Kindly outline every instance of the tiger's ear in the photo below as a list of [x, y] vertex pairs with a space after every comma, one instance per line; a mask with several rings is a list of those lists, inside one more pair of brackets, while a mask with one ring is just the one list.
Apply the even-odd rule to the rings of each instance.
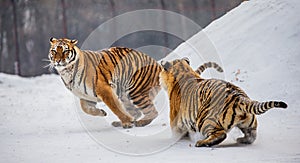
[[181, 59], [185, 61], [186, 61], [189, 66], [190, 64], [189, 58], [185, 57]]
[[166, 61], [161, 61], [161, 64], [165, 71], [168, 71], [172, 65], [171, 64], [170, 62]]
[[78, 42], [78, 40], [74, 39], [70, 41], [73, 45], [76, 45]]
[[51, 37], [49, 40], [51, 44], [53, 44], [58, 40], [55, 38]]

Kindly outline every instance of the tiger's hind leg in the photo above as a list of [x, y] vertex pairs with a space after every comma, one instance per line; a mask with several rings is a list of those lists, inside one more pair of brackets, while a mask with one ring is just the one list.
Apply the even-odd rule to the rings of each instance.
[[197, 141], [195, 145], [195, 147], [210, 147], [216, 145], [220, 143], [224, 140], [226, 139], [226, 131], [224, 130], [216, 130], [212, 131], [208, 134], [206, 135], [209, 135], [206, 139]]
[[238, 138], [237, 141], [238, 143], [245, 144], [251, 144], [255, 141], [256, 137], [257, 121], [255, 115], [249, 114], [245, 116], [245, 120], [241, 123], [237, 125], [240, 130], [244, 133], [244, 137]]
[[143, 113], [144, 117], [141, 119], [137, 121], [135, 121], [135, 126], [138, 127], [142, 127], [147, 125], [151, 123], [158, 115], [158, 113], [153, 103], [154, 100], [161, 88], [159, 86], [155, 86], [151, 88], [151, 89], [144, 92], [139, 99], [135, 99], [133, 103], [136, 107], [137, 108]]
[[141, 117], [142, 115], [141, 111], [139, 111], [141, 110], [135, 107], [135, 106], [130, 100], [127, 96], [123, 96], [121, 99], [126, 110], [134, 119], [134, 121], [135, 121]]
[[147, 104], [140, 105], [142, 104], [137, 104], [137, 105], [141, 110], [144, 115], [145, 116], [141, 119], [137, 121], [135, 121], [135, 126], [138, 127], [142, 127], [147, 125], [151, 123], [158, 115], [158, 113], [152, 101], [150, 99], [149, 101], [145, 103]]
[[95, 116], [106, 116], [107, 114], [104, 110], [96, 108], [96, 104], [98, 103], [94, 102], [81, 99], [80, 100], [80, 104], [83, 111], [88, 114]]
[[[138, 121], [136, 120], [139, 119], [142, 115], [141, 111], [134, 106], [129, 99], [125, 96], [123, 96], [122, 98], [121, 96], [121, 101], [122, 101], [124, 106], [126, 110], [134, 119], [134, 121]], [[113, 124], [112, 125], [115, 127], [121, 127], [122, 124], [121, 121], [115, 121], [111, 123]]]
[[[101, 99], [111, 110], [120, 120], [122, 124], [121, 126], [124, 128], [132, 128], [134, 124], [133, 123], [134, 119], [131, 115], [127, 113], [122, 103], [114, 91], [111, 87], [111, 86], [105, 83], [103, 83], [101, 89], [96, 89], [96, 93]], [[113, 122], [112, 125], [114, 125]], [[99, 85], [101, 85], [100, 83]]]
[[[142, 114], [141, 111], [135, 108], [126, 108], [126, 111], [134, 118], [134, 122], [136, 122], [137, 119], [141, 117]], [[113, 124], [112, 125], [115, 127], [121, 127], [122, 125], [121, 121], [115, 121], [111, 123]]]
[[138, 109], [137, 110], [134, 106], [134, 108], [126, 108], [127, 112], [133, 117], [134, 117], [134, 121], [138, 121], [136, 120], [138, 119], [142, 116], [142, 112]]

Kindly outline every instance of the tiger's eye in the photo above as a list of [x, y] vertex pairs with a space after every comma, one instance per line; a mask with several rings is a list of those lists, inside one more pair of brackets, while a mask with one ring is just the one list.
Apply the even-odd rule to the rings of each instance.
[[66, 50], [62, 53], [65, 54], [66, 54], [70, 52], [70, 50]]
[[54, 56], [57, 52], [55, 50], [51, 50], [51, 52]]

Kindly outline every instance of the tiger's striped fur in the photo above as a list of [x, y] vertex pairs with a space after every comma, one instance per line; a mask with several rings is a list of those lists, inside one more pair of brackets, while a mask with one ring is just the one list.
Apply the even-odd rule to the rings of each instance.
[[220, 72], [223, 72], [223, 69], [216, 63], [212, 62], [209, 62], [205, 63], [197, 68], [195, 71], [197, 73], [198, 73], [200, 76], [202, 72], [203, 72], [208, 68], [213, 68]]
[[[50, 63], [59, 73], [66, 87], [74, 94], [80, 98], [81, 107], [85, 113], [97, 116], [106, 116], [106, 111], [95, 108], [96, 102], [103, 101], [122, 122], [113, 122], [114, 127], [121, 125], [125, 128], [129, 128], [133, 126], [144, 126], [150, 123], [158, 114], [153, 103], [155, 97], [160, 89], [159, 78], [159, 74], [162, 68], [154, 59], [142, 53], [132, 49], [119, 47], [114, 47], [104, 50], [98, 52], [94, 51], [81, 50], [76, 46], [77, 40], [61, 39], [50, 38], [51, 45], [49, 55]], [[144, 116], [138, 120], [142, 116], [142, 112]]]
[[[160, 89], [159, 78], [159, 74], [163, 68], [153, 59], [142, 53], [132, 49], [127, 48], [115, 47], [97, 52], [93, 51], [81, 50], [76, 46], [77, 40], [61, 39], [50, 38], [50, 42], [51, 46], [49, 51], [50, 67], [56, 69], [60, 75], [66, 87], [74, 94], [80, 98], [80, 104], [83, 111], [88, 114], [95, 116], [107, 116], [104, 110], [96, 108], [97, 102], [103, 101], [118, 117], [122, 122], [116, 121], [111, 124], [116, 127], [121, 126], [125, 128], [133, 127], [133, 123], [139, 127], [149, 124], [158, 114], [153, 103], [155, 97]], [[207, 66], [204, 68], [209, 68], [212, 66]], [[144, 117], [139, 119], [144, 113]]]
[[265, 112], [273, 107], [286, 108], [287, 104], [283, 102], [271, 101], [263, 103], [251, 100], [246, 94], [245, 92], [238, 87], [226, 81], [213, 79], [202, 79], [196, 72], [192, 70], [188, 63], [187, 59], [182, 59], [171, 62], [161, 63], [164, 68], [160, 75], [163, 87], [167, 90], [170, 101], [170, 122], [172, 129], [175, 133], [199, 132], [206, 138], [198, 141], [195, 145], [196, 147], [211, 146], [221, 143], [226, 137], [226, 133], [231, 129], [236, 126], [244, 133], [244, 137], [236, 139], [238, 143], [249, 144], [253, 143], [256, 138], [257, 121], [256, 116]]

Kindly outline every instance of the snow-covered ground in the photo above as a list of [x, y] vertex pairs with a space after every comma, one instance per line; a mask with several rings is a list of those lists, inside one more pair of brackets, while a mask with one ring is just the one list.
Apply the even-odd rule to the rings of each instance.
[[[237, 130], [232, 130], [225, 141], [221, 145], [211, 148], [193, 148], [193, 142], [186, 138], [179, 141], [170, 147], [154, 154], [135, 156], [120, 154], [104, 146], [99, 144], [97, 139], [91, 137], [82, 126], [82, 114], [78, 108], [74, 97], [63, 85], [59, 77], [55, 75], [45, 75], [33, 78], [23, 78], [16, 76], [4, 74], [0, 74], [0, 162], [113, 162], [300, 162], [300, 112], [299, 108], [300, 104], [300, 63], [300, 20], [297, 15], [300, 15], [300, 0], [254, 0], [245, 2], [208, 26], [204, 31], [197, 34], [176, 49], [174, 53], [183, 56], [194, 56], [193, 51], [186, 45], [191, 45], [199, 51], [203, 60], [191, 59], [193, 67], [209, 60], [219, 62], [225, 70], [225, 74], [220, 76], [214, 76], [213, 71], [209, 71], [213, 77], [225, 77], [226, 80], [231, 81], [245, 90], [251, 98], [259, 101], [272, 100], [283, 100], [289, 104], [288, 110], [278, 109], [272, 110], [257, 118], [259, 126], [257, 139], [252, 145], [242, 146], [235, 144], [235, 139], [242, 134]], [[147, 135], [149, 131], [157, 131], [168, 127], [168, 117], [163, 109], [159, 118], [152, 124], [144, 128], [126, 130], [120, 129], [116, 130], [122, 134]], [[115, 130], [107, 122], [107, 126], [92, 126], [95, 133], [110, 133]], [[207, 42], [203, 38], [204, 32], [213, 44], [215, 49], [208, 48]], [[211, 77], [210, 73], [204, 73], [203, 77]], [[95, 119], [96, 117], [85, 116], [86, 119]], [[113, 117], [104, 118], [109, 122]]]

